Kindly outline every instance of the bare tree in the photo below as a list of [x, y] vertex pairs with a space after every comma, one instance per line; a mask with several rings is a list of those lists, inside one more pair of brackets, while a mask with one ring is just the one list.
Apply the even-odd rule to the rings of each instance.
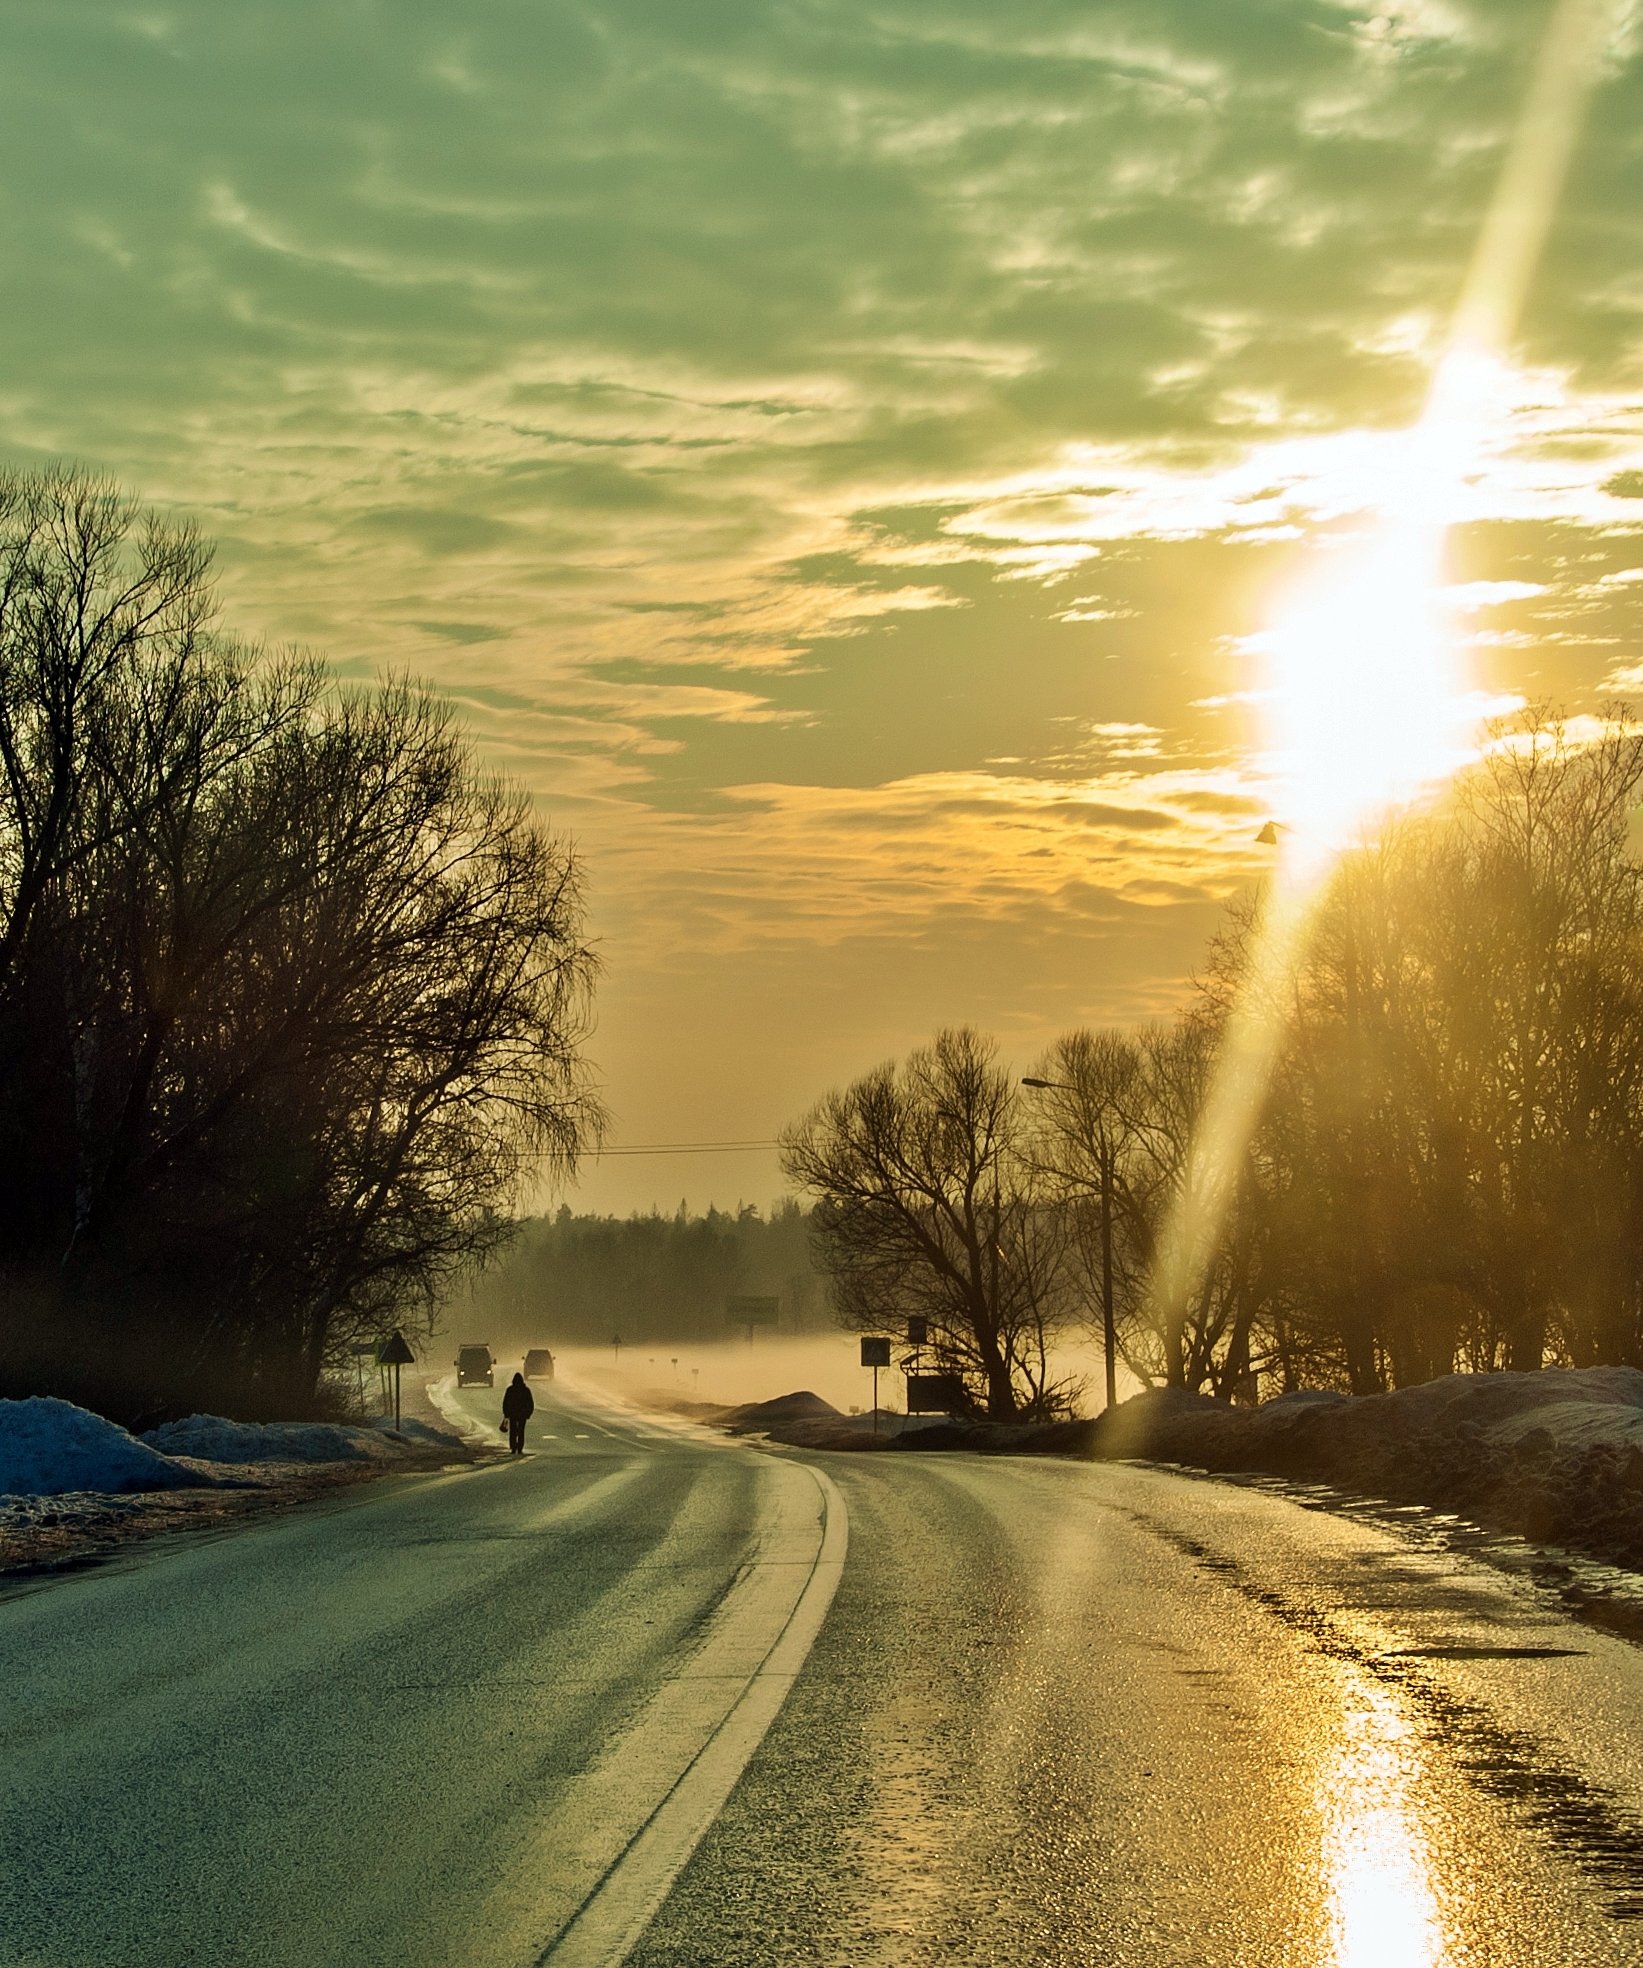
[[27, 520], [0, 549], [0, 578], [30, 600], [0, 621], [16, 695], [0, 749], [10, 776], [0, 826], [9, 962], [0, 972], [0, 1048], [10, 1095], [0, 1129], [0, 1257], [30, 1304], [54, 1307], [27, 1360], [0, 1356], [0, 1374], [24, 1385], [115, 1361], [159, 1403], [189, 1398], [291, 1410], [346, 1341], [422, 1315], [454, 1273], [496, 1246], [523, 1178], [541, 1165], [568, 1170], [600, 1119], [580, 1061], [595, 964], [581, 937], [581, 875], [574, 853], [535, 822], [522, 795], [479, 773], [446, 712], [407, 686], [339, 693], [312, 660], [262, 658], [209, 633], [203, 556], [104, 492], [61, 477], [12, 492]]
[[1043, 1093], [1040, 1124], [1032, 1130], [1027, 1152], [1067, 1215], [1074, 1257], [1089, 1296], [1098, 1308], [1096, 1327], [1103, 1351], [1106, 1404], [1115, 1405], [1120, 1332], [1132, 1327], [1145, 1281], [1137, 1250], [1150, 1243], [1136, 1187], [1136, 1164], [1142, 1152], [1146, 1125], [1143, 1053], [1135, 1038], [1115, 1031], [1074, 1031], [1057, 1040], [1029, 1082]]
[[853, 1330], [881, 1329], [915, 1313], [926, 1317], [939, 1364], [964, 1376], [990, 1419], [1048, 1415], [1065, 1408], [1071, 1390], [1053, 1377], [1048, 1343], [1065, 1314], [1067, 1290], [1063, 1227], [1022, 1151], [1020, 1100], [991, 1043], [968, 1028], [947, 1029], [899, 1065], [885, 1065], [825, 1099], [782, 1137], [782, 1164], [789, 1179], [816, 1199], [813, 1220], [819, 1263], [829, 1278], [840, 1319]]

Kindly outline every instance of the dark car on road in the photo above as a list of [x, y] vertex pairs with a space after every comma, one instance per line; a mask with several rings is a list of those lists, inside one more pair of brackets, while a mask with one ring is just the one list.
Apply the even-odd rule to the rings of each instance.
[[543, 1347], [529, 1349], [524, 1356], [522, 1370], [526, 1380], [539, 1379], [550, 1380], [554, 1378], [554, 1357], [550, 1349]]
[[494, 1386], [494, 1361], [488, 1345], [472, 1344], [461, 1346], [456, 1360], [457, 1386], [481, 1385], [488, 1388]]

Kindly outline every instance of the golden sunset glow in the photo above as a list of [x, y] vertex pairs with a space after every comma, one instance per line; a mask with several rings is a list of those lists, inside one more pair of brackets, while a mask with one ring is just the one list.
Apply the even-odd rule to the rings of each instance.
[[1514, 399], [1514, 377], [1504, 364], [1474, 348], [1454, 350], [1438, 368], [1425, 415], [1361, 481], [1364, 532], [1320, 552], [1316, 563], [1281, 603], [1271, 626], [1256, 642], [1263, 655], [1269, 743], [1279, 803], [1292, 830], [1335, 849], [1449, 776], [1474, 753], [1484, 697], [1464, 658], [1445, 579], [1449, 532], [1460, 519], [1492, 425]]
[[1295, 829], [1338, 842], [1452, 769], [1463, 730], [1466, 698], [1458, 658], [1440, 600], [1439, 537], [1424, 527], [1390, 522], [1366, 548], [1341, 550], [1312, 582], [1292, 597], [1267, 639], [1269, 696], [1276, 776], [1284, 813]]
[[1187, 1303], [1221, 1228], [1283, 1036], [1291, 983], [1307, 953], [1310, 917], [1338, 855], [1466, 761], [1475, 743], [1480, 699], [1468, 686], [1442, 596], [1447, 547], [1490, 430], [1511, 404], [1510, 372], [1505, 357], [1551, 225], [1576, 138], [1618, 14], [1611, 0], [1561, 0], [1546, 29], [1529, 88], [1419, 422], [1355, 488], [1346, 483], [1342, 503], [1365, 530], [1325, 549], [1253, 644], [1266, 655], [1264, 686], [1274, 787], [1283, 810], [1276, 871], [1239, 999], [1232, 1009], [1183, 1182], [1154, 1267], [1154, 1293], [1171, 1316]]
[[[223, 619], [255, 641], [312, 648], [355, 681], [389, 671], [428, 680], [482, 750], [587, 851], [591, 920], [606, 966], [597, 1059], [609, 1103], [631, 1139], [764, 1139], [821, 1084], [961, 1018], [1001, 1033], [1023, 1059], [1076, 1019], [1168, 1018], [1182, 1001], [1215, 911], [1274, 860], [1253, 843], [1265, 819], [1286, 823], [1285, 868], [1435, 782], [1474, 741], [1480, 706], [1535, 695], [1590, 713], [1637, 674], [1643, 473], [1634, 316], [1638, 16], [1615, 0], [1417, 0], [1003, 11], [908, 0], [830, 10], [490, 9], [390, 36], [334, 9], [273, 42], [252, 14], [181, 0], [162, 9], [41, 9], [2, 80], [16, 155], [7, 254], [27, 306], [1, 322], [10, 460], [80, 459], [219, 541]], [[773, 1153], [722, 1166], [600, 1164], [581, 1191], [588, 1208], [769, 1199], [782, 1185]], [[68, 127], [99, 133], [81, 174], [42, 170]]]

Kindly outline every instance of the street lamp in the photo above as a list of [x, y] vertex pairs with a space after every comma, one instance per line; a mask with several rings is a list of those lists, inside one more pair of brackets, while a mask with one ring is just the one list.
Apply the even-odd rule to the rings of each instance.
[[[1102, 1279], [1102, 1313], [1106, 1408], [1111, 1409], [1117, 1405], [1116, 1368], [1116, 1333], [1112, 1245], [1112, 1193], [1115, 1174], [1113, 1144], [1104, 1124], [1094, 1134], [1101, 1210]], [[1021, 1085], [1040, 1090], [1057, 1090], [1077, 1095], [1078, 1089], [1070, 1085], [1033, 1076], [1022, 1076]]]

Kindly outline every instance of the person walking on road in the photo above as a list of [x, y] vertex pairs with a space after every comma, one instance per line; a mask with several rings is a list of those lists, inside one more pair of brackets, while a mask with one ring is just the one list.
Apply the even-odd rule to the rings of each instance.
[[504, 1393], [502, 1407], [508, 1430], [510, 1454], [522, 1455], [524, 1448], [526, 1423], [534, 1411], [534, 1397], [522, 1374], [517, 1371]]

